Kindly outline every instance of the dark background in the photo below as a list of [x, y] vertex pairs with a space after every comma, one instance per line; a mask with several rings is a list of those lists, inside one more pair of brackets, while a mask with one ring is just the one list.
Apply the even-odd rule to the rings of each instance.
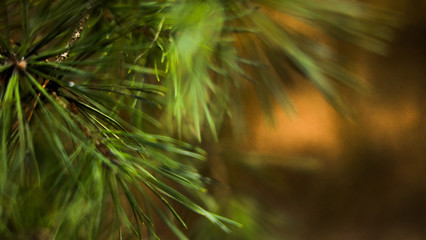
[[220, 183], [212, 187], [212, 192], [222, 203], [224, 214], [243, 223], [245, 227], [228, 236], [203, 226], [191, 236], [195, 239], [386, 239], [405, 239], [409, 240], [426, 239], [426, 52], [426, 1], [375, 1], [401, 12], [402, 25], [396, 32], [386, 56], [380, 56], [346, 44], [336, 44], [336, 48], [353, 64], [353, 69], [374, 87], [373, 93], [364, 95], [350, 90], [343, 92], [355, 111], [354, 118], [346, 119], [333, 109], [309, 83], [300, 78], [290, 89], [290, 94], [298, 110], [298, 115], [289, 116], [276, 106], [276, 127], [266, 124], [252, 90], [247, 90], [246, 104], [248, 120], [248, 134], [243, 137], [230, 136], [218, 143], [207, 144], [209, 155], [209, 166], [206, 171]]

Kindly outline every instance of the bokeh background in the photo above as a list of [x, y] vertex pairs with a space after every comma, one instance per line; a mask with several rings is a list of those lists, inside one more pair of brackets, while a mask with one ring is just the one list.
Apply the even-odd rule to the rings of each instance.
[[377, 55], [344, 43], [332, 43], [352, 65], [354, 70], [373, 86], [371, 94], [360, 94], [350, 90], [344, 92], [355, 113], [351, 119], [345, 118], [333, 109], [313, 86], [299, 76], [289, 89], [289, 93], [297, 108], [298, 113], [289, 116], [277, 105], [275, 109], [275, 123], [272, 127], [263, 117], [253, 89], [247, 87], [245, 95], [248, 120], [246, 135], [236, 135], [228, 128], [222, 128], [222, 141], [203, 144], [209, 155], [209, 161], [203, 172], [214, 179], [211, 191], [224, 215], [241, 222], [244, 226], [228, 236], [188, 212], [186, 218], [194, 221], [193, 231], [189, 233], [192, 239], [302, 239], [335, 240], [364, 239], [409, 240], [426, 239], [426, 58], [426, 1], [397, 1], [377, 0], [372, 2], [401, 12], [402, 25], [397, 30], [385, 56]]

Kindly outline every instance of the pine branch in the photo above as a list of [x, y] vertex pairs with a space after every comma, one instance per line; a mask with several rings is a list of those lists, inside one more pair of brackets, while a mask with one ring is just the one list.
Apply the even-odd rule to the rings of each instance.
[[[185, 223], [168, 201], [172, 200], [205, 217], [227, 233], [236, 223], [206, 210], [166, 183], [164, 179], [169, 179], [190, 192], [205, 191], [203, 180], [190, 160], [205, 158], [205, 153], [198, 148], [171, 137], [176, 131], [182, 139], [205, 138], [205, 128], [209, 128], [214, 138], [219, 139], [219, 129], [226, 118], [243, 119], [240, 115], [243, 110], [240, 94], [243, 84], [253, 83], [266, 109], [276, 100], [284, 107], [292, 106], [284, 85], [292, 70], [296, 69], [316, 86], [332, 104], [339, 108], [343, 106], [336, 82], [358, 89], [363, 89], [358, 78], [329, 58], [335, 55], [319, 54], [307, 37], [289, 29], [271, 19], [264, 10], [266, 6], [298, 17], [330, 34], [353, 38], [353, 42], [368, 49], [381, 49], [384, 37], [374, 31], [382, 27], [372, 24], [388, 18], [373, 8], [346, 1], [328, 0], [326, 5], [313, 0], [299, 1], [290, 0], [222, 1], [123, 1], [119, 0], [89, 2], [82, 0], [34, 1], [6, 1], [1, 21], [5, 23], [0, 37], [0, 236], [14, 236], [14, 232], [8, 230], [11, 225], [16, 233], [28, 227], [20, 225], [24, 215], [29, 225], [46, 223], [57, 239], [68, 238], [83, 239], [96, 237], [98, 228], [104, 224], [101, 218], [106, 197], [112, 199], [118, 224], [111, 231], [133, 232], [138, 237], [143, 236], [142, 229], [155, 238], [156, 232], [149, 211], [154, 209], [180, 238], [186, 239], [164, 211], [168, 211], [185, 228]], [[169, 133], [157, 127], [167, 122]], [[335, 23], [335, 19], [344, 19], [345, 27]], [[126, 208], [132, 211], [134, 219], [127, 213]], [[26, 209], [31, 209], [33, 215], [27, 214]]]

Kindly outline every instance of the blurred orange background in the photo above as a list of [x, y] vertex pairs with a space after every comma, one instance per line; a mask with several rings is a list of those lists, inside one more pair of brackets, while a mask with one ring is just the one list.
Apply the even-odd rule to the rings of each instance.
[[[373, 86], [373, 93], [365, 95], [344, 89], [344, 95], [354, 109], [354, 118], [346, 119], [332, 108], [315, 88], [300, 77], [288, 91], [297, 109], [297, 114], [288, 115], [277, 105], [275, 109], [275, 127], [268, 125], [262, 115], [253, 89], [247, 89], [246, 107], [248, 119], [248, 133], [243, 139], [231, 137], [209, 148], [209, 169], [212, 177], [223, 184], [213, 189], [214, 194], [240, 200], [242, 205], [247, 204], [246, 198], [257, 209], [257, 213], [248, 212], [252, 207], [248, 206], [241, 211], [258, 223], [265, 235], [259, 234], [259, 239], [405, 239], [409, 240], [426, 239], [426, 71], [426, 1], [388, 1], [384, 0], [375, 2], [402, 12], [403, 25], [396, 32], [386, 56], [377, 55], [343, 43], [336, 43], [336, 47], [352, 63], [354, 70]], [[249, 239], [246, 235], [237, 233], [224, 239]], [[271, 221], [262, 223], [263, 218]], [[257, 239], [254, 234], [250, 239]]]

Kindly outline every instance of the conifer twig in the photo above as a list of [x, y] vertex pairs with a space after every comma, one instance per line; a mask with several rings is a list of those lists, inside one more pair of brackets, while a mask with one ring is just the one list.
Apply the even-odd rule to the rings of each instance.
[[134, 64], [142, 57], [152, 48], [154, 44], [157, 40], [162, 30], [165, 19], [166, 18], [162, 18], [158, 26], [158, 29], [154, 37], [154, 38], [148, 47], [148, 48], [139, 55], [138, 55], [134, 61]]
[[[86, 24], [90, 17], [90, 13], [91, 5], [86, 8], [87, 12], [84, 16], [79, 22], [78, 27], [74, 29], [71, 39], [68, 41], [66, 46], [65, 47], [66, 51], [61, 54], [57, 56], [55, 61], [56, 63], [60, 63], [64, 61], [69, 55], [70, 47], [73, 45], [80, 39], [82, 31], [83, 31]], [[28, 123], [31, 119], [34, 111], [38, 103], [38, 99], [40, 98], [41, 94], [42, 93], [38, 93], [37, 97], [32, 105], [31, 109], [30, 111], [30, 106], [26, 106], [25, 110], [27, 117], [27, 119]], [[45, 89], [50, 82], [50, 80], [49, 79], [45, 79], [42, 86]], [[46, 61], [48, 61], [47, 58]]]
[[[85, 15], [79, 22], [78, 27], [74, 30], [71, 38], [65, 47], [66, 51], [59, 55], [56, 59], [56, 63], [60, 63], [64, 61], [69, 55], [70, 47], [76, 43], [80, 39], [82, 31], [84, 30], [86, 24], [90, 17], [90, 12], [91, 7], [89, 6]], [[73, 119], [78, 125], [81, 131], [85, 134], [88, 139], [94, 139], [96, 147], [101, 154], [112, 162], [117, 163], [118, 162], [116, 157], [107, 146], [94, 136], [91, 130], [77, 119], [71, 115]], [[73, 103], [65, 102], [60, 99], [56, 92], [52, 92], [54, 99], [63, 107], [70, 110], [73, 114], [77, 115], [78, 111]], [[49, 84], [50, 80], [46, 79], [41, 87], [45, 88]], [[41, 93], [39, 93], [37, 98], [39, 98]]]
[[79, 120], [73, 115], [79, 115], [78, 114], [79, 112], [78, 110], [73, 102], [66, 102], [61, 99], [60, 98], [57, 94], [56, 92], [52, 92], [52, 95], [55, 100], [64, 108], [70, 110], [73, 114], [70, 115], [71, 117], [78, 126], [80, 129], [88, 139], [94, 140], [95, 146], [99, 152], [113, 163], [118, 163], [117, 157], [115, 155], [110, 149], [95, 136], [94, 135], [92, 131]]

